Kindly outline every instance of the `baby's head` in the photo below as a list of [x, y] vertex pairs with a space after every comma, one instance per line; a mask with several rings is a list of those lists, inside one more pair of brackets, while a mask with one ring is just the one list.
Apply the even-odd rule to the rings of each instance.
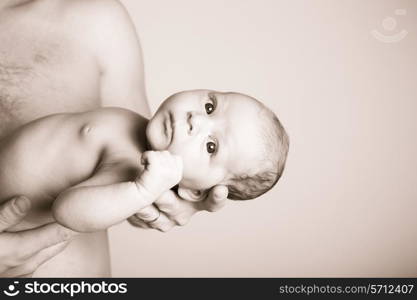
[[228, 198], [236, 200], [244, 200], [256, 198], [272, 188], [276, 183], [284, 170], [289, 144], [289, 140], [285, 130], [275, 115], [261, 103], [252, 97], [238, 93], [230, 92], [220, 92], [209, 90], [192, 90], [176, 93], [164, 101], [150, 121], [146, 131], [148, 142], [152, 150], [166, 150], [182, 157], [184, 167], [183, 178], [179, 184], [178, 192], [181, 197], [191, 201], [202, 200], [209, 189], [218, 184], [226, 185], [229, 191]]

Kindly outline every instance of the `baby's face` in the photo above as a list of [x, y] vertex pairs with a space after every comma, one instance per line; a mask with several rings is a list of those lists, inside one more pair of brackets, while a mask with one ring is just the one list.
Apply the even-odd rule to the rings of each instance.
[[225, 93], [208, 90], [192, 90], [178, 93], [171, 96], [161, 105], [149, 123], [147, 129], [147, 138], [152, 150], [167, 150], [182, 157], [184, 165], [183, 178], [179, 186], [191, 189], [205, 190], [219, 183], [225, 183], [232, 174], [240, 174], [257, 169], [257, 159], [262, 153], [262, 140], [261, 120], [258, 115], [262, 108], [260, 104], [248, 96], [242, 94], [230, 92]]

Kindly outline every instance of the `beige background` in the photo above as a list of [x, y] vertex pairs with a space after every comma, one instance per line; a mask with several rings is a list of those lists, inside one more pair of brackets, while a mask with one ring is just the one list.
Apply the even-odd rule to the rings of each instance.
[[[172, 93], [183, 89], [206, 88], [244, 92], [259, 98], [274, 110], [287, 128], [292, 140], [286, 173], [273, 191], [255, 201], [230, 203], [218, 214], [200, 213], [186, 226], [166, 233], [138, 230], [125, 223], [110, 229], [113, 276], [153, 277], [290, 276], [417, 276], [417, 140], [417, 1], [340, 1], [210, 0], [143, 1], [123, 0], [136, 26], [143, 46], [149, 100], [153, 111], [163, 99]], [[391, 36], [405, 29], [409, 34], [398, 43], [382, 43], [369, 33], [374, 29]], [[396, 28], [387, 21], [384, 28], [381, 22], [390, 15], [397, 21]], [[395, 9], [406, 9], [406, 15], [395, 15]]]

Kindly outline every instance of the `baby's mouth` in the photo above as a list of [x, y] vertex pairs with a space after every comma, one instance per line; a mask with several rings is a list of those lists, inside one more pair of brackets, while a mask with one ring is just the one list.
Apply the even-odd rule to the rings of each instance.
[[166, 135], [169, 140], [168, 146], [169, 145], [170, 145], [173, 139], [174, 131], [174, 122], [173, 118], [172, 113], [171, 114], [169, 111], [168, 116], [165, 120], [164, 124], [165, 130]]

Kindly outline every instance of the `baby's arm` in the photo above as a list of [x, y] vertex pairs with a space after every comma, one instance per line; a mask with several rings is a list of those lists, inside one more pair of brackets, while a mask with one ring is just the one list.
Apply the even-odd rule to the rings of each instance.
[[54, 202], [52, 209], [53, 214], [57, 222], [75, 231], [88, 232], [105, 229], [126, 219], [138, 211], [154, 202], [162, 193], [176, 185], [182, 179], [182, 161], [180, 157], [172, 155], [166, 151], [159, 152], [149, 151], [142, 154], [142, 163], [145, 167], [144, 171], [137, 177], [140, 168], [134, 162], [127, 160], [103, 166], [89, 179], [61, 193]]

